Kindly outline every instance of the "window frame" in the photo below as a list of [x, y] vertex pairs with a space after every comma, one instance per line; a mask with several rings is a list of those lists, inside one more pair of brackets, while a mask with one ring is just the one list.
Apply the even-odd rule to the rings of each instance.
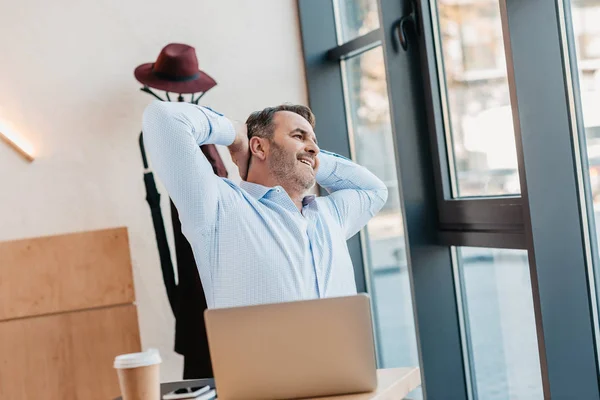
[[443, 243], [456, 246], [470, 246], [473, 242], [469, 238], [471, 233], [480, 233], [488, 236], [484, 247], [508, 248], [506, 247], [525, 248], [525, 241], [520, 241], [516, 246], [515, 239], [524, 235], [524, 222], [521, 196], [453, 197], [453, 185], [451, 177], [454, 173], [450, 127], [451, 123], [448, 113], [448, 95], [445, 82], [444, 61], [441, 52], [437, 3], [421, 0], [418, 13], [421, 17], [421, 28], [418, 38], [421, 50], [428, 55], [420, 60], [426, 72], [424, 76], [425, 93], [429, 124], [429, 131], [433, 157], [439, 217], [439, 227]]

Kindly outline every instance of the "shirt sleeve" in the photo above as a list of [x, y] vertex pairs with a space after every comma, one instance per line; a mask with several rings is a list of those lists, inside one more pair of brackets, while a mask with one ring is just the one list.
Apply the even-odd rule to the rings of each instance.
[[208, 108], [188, 103], [176, 103], [155, 101], [146, 108], [143, 117], [143, 133], [144, 145], [155, 172], [165, 186], [179, 213], [183, 231], [186, 235], [203, 233], [213, 228], [216, 222], [217, 212], [221, 191], [232, 190], [222, 179], [215, 175], [211, 166], [199, 146], [205, 144], [214, 144], [229, 145], [235, 140], [235, 131], [230, 121], [220, 114]]
[[367, 223], [383, 206], [387, 200], [388, 191], [384, 183], [367, 169], [342, 156], [322, 150], [318, 155], [320, 164], [316, 176], [316, 182], [329, 193], [327, 197], [334, 210], [334, 217], [337, 217], [340, 224], [348, 239], [362, 229]]

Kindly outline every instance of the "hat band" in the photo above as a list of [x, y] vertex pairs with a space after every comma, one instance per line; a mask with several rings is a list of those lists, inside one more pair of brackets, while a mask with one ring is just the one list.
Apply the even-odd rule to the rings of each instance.
[[180, 82], [191, 81], [196, 79], [200, 76], [200, 72], [197, 73], [191, 76], [186, 76], [182, 77], [178, 76], [174, 76], [170, 74], [162, 72], [156, 71], [153, 68], [152, 72], [155, 76], [161, 79], [162, 79], [175, 82]]

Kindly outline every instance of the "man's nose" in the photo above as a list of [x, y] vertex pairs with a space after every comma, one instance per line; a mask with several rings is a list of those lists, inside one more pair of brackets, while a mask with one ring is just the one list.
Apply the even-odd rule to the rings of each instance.
[[313, 142], [309, 142], [306, 148], [306, 151], [316, 156], [320, 151], [320, 148]]

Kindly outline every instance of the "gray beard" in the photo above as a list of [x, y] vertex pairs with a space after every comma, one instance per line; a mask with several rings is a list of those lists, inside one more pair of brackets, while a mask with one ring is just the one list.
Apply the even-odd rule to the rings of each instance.
[[298, 161], [295, 157], [293, 158], [288, 154], [278, 145], [273, 141], [271, 141], [272, 150], [269, 161], [269, 168], [278, 181], [285, 182], [302, 191], [306, 191], [313, 187], [315, 183], [315, 179], [314, 175], [304, 174], [297, 172], [297, 163]]

